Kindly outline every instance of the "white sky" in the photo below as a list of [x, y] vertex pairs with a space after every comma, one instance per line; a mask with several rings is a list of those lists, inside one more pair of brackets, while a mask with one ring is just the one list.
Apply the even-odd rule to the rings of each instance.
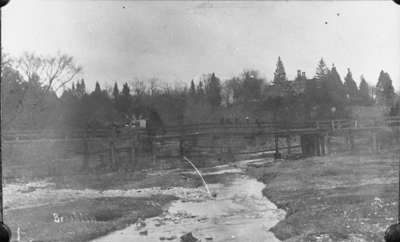
[[273, 77], [277, 57], [281, 56], [290, 79], [296, 75], [297, 68], [306, 71], [308, 77], [313, 76], [319, 59], [323, 56], [329, 66], [334, 62], [342, 78], [345, 76], [347, 67], [351, 68], [355, 80], [359, 83], [359, 77], [362, 73], [370, 84], [375, 84], [381, 68], [390, 73], [397, 91], [400, 86], [400, 8], [391, 1], [321, 2], [302, 1], [296, 2], [289, 1], [221, 2], [181, 1], [151, 2], [129, 1], [13, 0], [3, 9], [2, 32], [4, 50], [12, 55], [18, 55], [25, 51], [33, 51], [39, 54], [54, 54], [58, 51], [74, 56], [84, 69], [84, 77], [89, 88], [93, 89], [95, 81], [110, 85], [115, 81], [120, 83], [138, 78], [147, 78], [156, 77], [169, 82], [190, 80], [206, 73], [214, 72], [224, 80], [240, 73], [243, 69], [254, 68], [270, 81]]

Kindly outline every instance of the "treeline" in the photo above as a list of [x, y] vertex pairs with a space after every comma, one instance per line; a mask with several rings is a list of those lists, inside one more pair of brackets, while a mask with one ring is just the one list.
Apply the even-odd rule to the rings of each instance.
[[[349, 114], [349, 107], [356, 105], [368, 106], [379, 105], [386, 107], [388, 115], [400, 115], [400, 103], [394, 89], [389, 74], [383, 71], [379, 73], [376, 87], [370, 87], [362, 75], [358, 86], [349, 68], [343, 82], [335, 66], [328, 68], [323, 59], [319, 61], [314, 78], [307, 78], [304, 72], [298, 71], [295, 80], [288, 80], [282, 60], [278, 59], [272, 82], [269, 82], [255, 70], [246, 70], [237, 76], [223, 81], [213, 73], [204, 75], [197, 81], [191, 80], [188, 85], [173, 86], [155, 79], [144, 81], [138, 80], [124, 83], [122, 86], [115, 82], [113, 87], [105, 88], [96, 83], [93, 92], [88, 92], [85, 80], [78, 78], [81, 69], [70, 56], [59, 54], [53, 57], [45, 57], [32, 54], [25, 54], [18, 58], [2, 56], [2, 126], [6, 129], [71, 129], [91, 127], [107, 127], [114, 124], [120, 125], [142, 118], [147, 119], [149, 127], [160, 129], [167, 125], [177, 125], [189, 123], [220, 122], [240, 122], [246, 120], [259, 121], [285, 121], [333, 118], [346, 118]], [[71, 88], [66, 88], [67, 82]]]

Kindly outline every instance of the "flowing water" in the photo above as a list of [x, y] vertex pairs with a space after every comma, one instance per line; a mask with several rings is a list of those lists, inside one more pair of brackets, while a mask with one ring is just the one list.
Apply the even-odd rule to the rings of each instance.
[[214, 184], [208, 184], [211, 192], [217, 195], [214, 199], [207, 196], [202, 196], [196, 199], [181, 199], [174, 202], [168, 207], [162, 215], [157, 217], [146, 219], [141, 227], [135, 224], [121, 230], [115, 232], [93, 241], [98, 242], [129, 241], [141, 242], [168, 241], [180, 241], [180, 236], [191, 231], [193, 236], [204, 241], [246, 241], [250, 242], [271, 241], [280, 241], [268, 230], [285, 217], [285, 212], [277, 207], [262, 195], [263, 184], [254, 179], [246, 176], [242, 171], [246, 163], [241, 162], [239, 167], [234, 168], [225, 166], [222, 166], [210, 173], [202, 172], [207, 182], [207, 176], [218, 176], [218, 183]]

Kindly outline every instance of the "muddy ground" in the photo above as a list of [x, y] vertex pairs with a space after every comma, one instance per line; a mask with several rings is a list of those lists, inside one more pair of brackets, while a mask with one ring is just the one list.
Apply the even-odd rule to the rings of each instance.
[[[200, 169], [206, 174], [205, 179], [212, 191], [216, 191], [221, 195], [211, 199], [205, 189], [200, 178], [191, 169], [149, 170], [133, 173], [120, 172], [116, 173], [86, 174], [37, 180], [6, 182], [4, 189], [5, 221], [12, 229], [14, 241], [82, 241], [89, 241], [115, 231], [129, 231], [133, 231], [142, 241], [154, 241], [156, 234], [159, 241], [166, 240], [179, 241], [179, 236], [186, 232], [194, 232], [194, 235], [204, 239], [211, 238], [215, 241], [229, 233], [234, 234], [246, 226], [237, 221], [246, 221], [252, 231], [262, 231], [262, 233], [250, 232], [257, 236], [268, 236], [268, 230], [272, 231], [277, 239], [284, 241], [382, 241], [384, 230], [397, 219], [397, 191], [398, 159], [392, 153], [384, 155], [337, 155], [289, 160], [273, 161], [269, 158]], [[218, 209], [227, 207], [229, 212], [225, 212], [215, 217], [206, 213], [193, 216], [188, 213], [202, 210], [199, 206], [207, 208], [210, 204]], [[256, 178], [265, 184], [260, 187], [260, 191], [253, 191], [249, 194], [242, 194], [242, 190], [250, 191], [249, 187], [241, 187], [241, 184], [259, 187], [250, 177]], [[148, 226], [139, 231], [135, 227], [129, 228], [139, 220], [145, 220]], [[239, 241], [249, 234], [243, 229], [244, 234], [236, 234], [229, 241]], [[261, 191], [269, 200], [264, 200], [256, 195]], [[173, 212], [182, 208], [187, 210], [174, 215]], [[274, 206], [287, 211], [283, 215]], [[160, 227], [164, 228], [164, 234], [153, 233], [161, 231]], [[251, 201], [257, 201], [257, 206], [252, 207]], [[214, 228], [223, 229], [225, 233], [220, 233]]]
[[[122, 229], [136, 222], [139, 217], [143, 219], [161, 214], [166, 206], [172, 201], [184, 196], [201, 196], [204, 192], [202, 188], [198, 188], [202, 182], [193, 174], [177, 175], [175, 170], [163, 171], [148, 170], [134, 173], [123, 173], [119, 172], [98, 174], [83, 174], [74, 176], [58, 177], [30, 181], [22, 180], [10, 182], [5, 181], [4, 192], [5, 222], [11, 227], [14, 241], [74, 241], [88, 241], [116, 230]], [[187, 188], [191, 191], [189, 195]]]
[[[134, 173], [125, 172], [94, 174], [82, 174], [74, 176], [56, 177], [33, 181], [20, 180], [6, 183], [4, 188], [5, 206], [5, 222], [11, 226], [14, 241], [90, 241], [98, 237], [102, 241], [126, 241], [119, 236], [126, 227], [129, 241], [153, 241], [172, 240], [179, 241], [179, 237], [191, 231], [195, 236], [216, 241], [225, 236], [241, 241], [248, 236], [262, 238], [276, 238], [267, 230], [284, 217], [284, 212], [279, 210], [262, 195], [263, 184], [245, 175], [243, 169], [232, 163], [227, 165], [219, 165], [200, 169], [212, 192], [218, 193], [217, 198], [208, 193], [200, 178], [193, 169], [145, 170]], [[141, 221], [148, 225], [139, 229], [135, 226]], [[100, 238], [114, 231], [118, 232], [111, 237]], [[247, 225], [247, 230], [237, 229]], [[237, 223], [232, 227], [231, 222]], [[226, 231], [221, 232], [217, 227]], [[259, 201], [253, 205], [252, 201]], [[262, 219], [267, 215], [269, 219]], [[210, 208], [214, 209], [212, 214]]]
[[267, 185], [262, 193], [279, 207], [287, 211], [287, 217], [270, 230], [282, 241], [383, 241], [383, 234], [387, 227], [397, 221], [398, 177], [398, 169], [399, 159], [393, 152], [379, 155], [366, 154], [362, 155], [336, 155], [295, 160], [284, 160], [272, 163], [267, 167], [253, 168], [249, 171]]

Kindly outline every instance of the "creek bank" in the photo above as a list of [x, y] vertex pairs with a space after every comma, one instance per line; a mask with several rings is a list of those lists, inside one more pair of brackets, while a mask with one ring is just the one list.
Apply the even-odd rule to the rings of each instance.
[[397, 174], [398, 161], [394, 160], [392, 154], [380, 155], [337, 155], [307, 158], [295, 160], [283, 160], [272, 163], [265, 167], [249, 168], [247, 172], [265, 184], [263, 194], [276, 205], [287, 212], [285, 218], [272, 227], [271, 231], [282, 241], [382, 241], [384, 232], [390, 225], [396, 222], [397, 206]]

